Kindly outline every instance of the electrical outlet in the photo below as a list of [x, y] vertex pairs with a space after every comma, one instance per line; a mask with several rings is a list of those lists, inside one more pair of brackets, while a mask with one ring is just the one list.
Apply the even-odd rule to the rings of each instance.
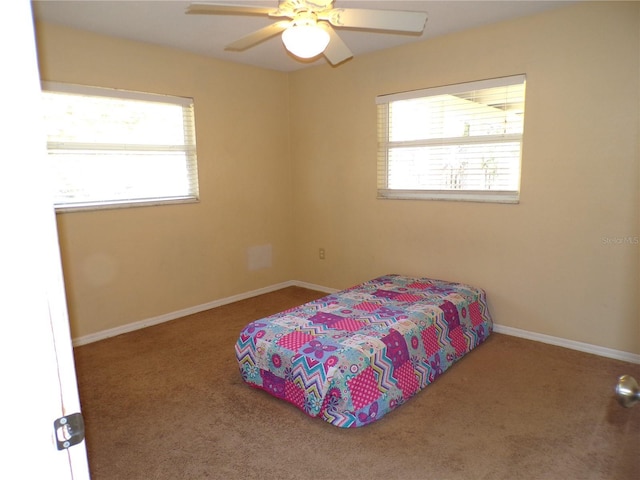
[[319, 259], [324, 260], [325, 258], [325, 249], [323, 248], [319, 248]]

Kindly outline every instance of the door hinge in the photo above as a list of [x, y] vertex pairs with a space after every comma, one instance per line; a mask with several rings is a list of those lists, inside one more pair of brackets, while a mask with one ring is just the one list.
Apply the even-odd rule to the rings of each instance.
[[85, 435], [84, 421], [81, 413], [76, 413], [58, 418], [54, 422], [54, 429], [56, 440], [58, 450], [63, 450], [79, 443], [84, 439]]

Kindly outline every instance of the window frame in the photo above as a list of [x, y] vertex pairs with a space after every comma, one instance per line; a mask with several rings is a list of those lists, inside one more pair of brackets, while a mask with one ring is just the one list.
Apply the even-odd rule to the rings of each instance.
[[[110, 209], [163, 205], [193, 203], [199, 202], [199, 189], [198, 166], [196, 148], [195, 115], [193, 98], [118, 89], [49, 81], [41, 81], [41, 88], [43, 92], [65, 93], [86, 96], [139, 101], [180, 106], [183, 110], [185, 144], [170, 147], [150, 144], [144, 146], [156, 148], [148, 149], [135, 145], [129, 145], [129, 149], [118, 146], [115, 149], [124, 152], [178, 151], [184, 153], [187, 159], [187, 181], [190, 190], [188, 194], [179, 196], [175, 195], [140, 197], [121, 199], [108, 199], [62, 203], [54, 201], [55, 212], [67, 212]], [[87, 150], [108, 152], [115, 150], [113, 145], [109, 144], [73, 142], [56, 142], [47, 140], [47, 152], [58, 150]], [[55, 166], [51, 165], [51, 170], [55, 172]]]
[[[444, 95], [453, 95], [491, 88], [522, 84], [526, 93], [526, 74], [508, 76], [402, 92], [376, 96], [377, 116], [378, 157], [377, 164], [377, 199], [440, 200], [503, 203], [520, 203], [522, 150], [524, 131], [524, 126], [521, 133], [505, 133], [501, 134], [434, 138], [394, 142], [389, 140], [390, 130], [389, 106], [392, 102]], [[454, 189], [437, 190], [433, 189], [406, 189], [389, 187], [389, 150], [397, 145], [422, 147], [437, 146], [458, 146], [474, 144], [505, 143], [519, 143], [519, 155], [517, 169], [517, 188], [513, 190], [498, 190], [484, 189], [480, 190]]]

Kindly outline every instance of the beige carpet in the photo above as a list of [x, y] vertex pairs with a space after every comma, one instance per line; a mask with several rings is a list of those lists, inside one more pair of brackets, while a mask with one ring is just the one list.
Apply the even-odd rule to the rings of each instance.
[[325, 295], [297, 287], [292, 287], [75, 349], [81, 401], [86, 424], [89, 461], [93, 480], [266, 479], [416, 479], [640, 479], [640, 405], [626, 410], [612, 398], [616, 377], [627, 372], [640, 380], [640, 366], [508, 336], [495, 334], [407, 403], [371, 425], [355, 429], [342, 429], [309, 417], [291, 405], [245, 385], [237, 369], [233, 347], [240, 330], [248, 322]]

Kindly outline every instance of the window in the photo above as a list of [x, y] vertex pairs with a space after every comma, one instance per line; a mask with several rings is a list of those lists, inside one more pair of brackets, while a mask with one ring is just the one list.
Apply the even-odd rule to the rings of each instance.
[[378, 198], [421, 199], [442, 199], [517, 203], [519, 199], [521, 149], [524, 119], [525, 75], [507, 77], [380, 96], [376, 98], [378, 109]]
[[55, 186], [55, 205], [58, 210], [68, 210], [196, 201], [198, 197], [198, 187], [193, 99], [66, 84], [43, 83], [43, 99], [48, 155], [52, 163]]

